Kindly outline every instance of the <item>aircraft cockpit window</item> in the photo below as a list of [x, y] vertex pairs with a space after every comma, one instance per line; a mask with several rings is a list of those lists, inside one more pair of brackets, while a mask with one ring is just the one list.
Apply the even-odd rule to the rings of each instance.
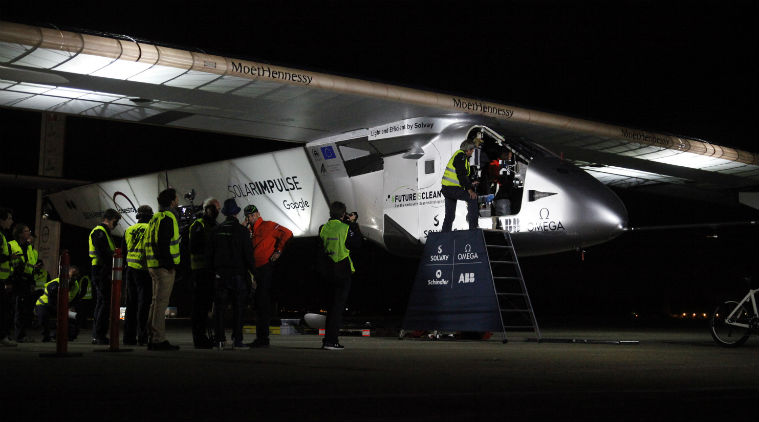
[[372, 151], [368, 151], [364, 149], [356, 148], [345, 145], [341, 145], [340, 150], [341, 154], [344, 160], [348, 161], [356, 159], [370, 155]]
[[404, 136], [374, 140], [371, 143], [383, 157], [407, 152], [416, 147], [420, 148], [428, 143], [434, 135], [413, 135], [409, 136]]
[[336, 143], [345, 166], [347, 174], [352, 177], [372, 172], [383, 170], [383, 161], [377, 149], [369, 142], [367, 138], [361, 138]]

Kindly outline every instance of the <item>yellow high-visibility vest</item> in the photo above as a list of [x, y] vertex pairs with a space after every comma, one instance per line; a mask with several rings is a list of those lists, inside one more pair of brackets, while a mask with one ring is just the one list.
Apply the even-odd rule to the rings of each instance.
[[147, 262], [145, 248], [145, 240], [148, 227], [148, 223], [136, 223], [125, 230], [125, 239], [127, 250], [127, 266], [136, 269], [147, 269]]
[[176, 218], [172, 212], [167, 210], [154, 214], [149, 223], [146, 238], [145, 246], [148, 268], [156, 268], [160, 265], [156, 254], [157, 252], [158, 235], [161, 222], [164, 218], [168, 218], [172, 221], [173, 227], [173, 234], [170, 243], [170, 254], [175, 265], [180, 264], [179, 232]]
[[[441, 184], [444, 186], [454, 186], [461, 187], [461, 185], [455, 170], [453, 163], [455, 158], [460, 154], [465, 154], [464, 150], [457, 150], [450, 159], [446, 166], [442, 179]], [[468, 175], [470, 170], [469, 160], [465, 160], [466, 171]]]
[[89, 255], [92, 259], [91, 263], [93, 266], [102, 264], [98, 257], [92, 241], [92, 236], [96, 230], [102, 230], [106, 235], [110, 251], [112, 252], [115, 250], [115, 246], [111, 237], [107, 230], [101, 225], [97, 225], [91, 232], [89, 236]]
[[38, 253], [31, 244], [27, 245], [27, 250], [25, 254], [17, 241], [14, 240], [8, 243], [12, 255], [16, 254], [16, 257], [11, 259], [11, 267], [16, 268], [23, 265], [23, 273], [31, 277], [34, 271], [34, 267], [38, 260]]
[[320, 232], [320, 237], [323, 243], [328, 256], [336, 263], [339, 262], [347, 257], [349, 261], [352, 274], [355, 270], [350, 255], [350, 250], [346, 248], [345, 243], [349, 229], [348, 225], [338, 220], [331, 219], [323, 226]]
[[43, 268], [34, 269], [33, 276], [35, 283], [35, 290], [43, 290], [45, 285], [48, 281], [49, 275], [47, 271]]
[[10, 252], [10, 248], [8, 243], [6, 240], [5, 235], [0, 232], [0, 254], [8, 257], [9, 259], [7, 261], [0, 263], [0, 281], [6, 280], [10, 277], [11, 271]]
[[78, 281], [79, 287], [81, 290], [81, 286], [84, 286], [86, 281], [86, 288], [85, 293], [82, 297], [82, 300], [89, 300], [93, 299], [93, 287], [89, 277], [85, 275], [81, 277]]
[[[44, 292], [37, 301], [35, 305], [47, 305], [50, 301], [50, 297], [49, 290], [53, 283], [59, 284], [59, 278], [56, 278], [46, 283], [44, 287]], [[80, 286], [77, 280], [69, 283], [69, 301], [73, 300], [80, 291]], [[57, 297], [53, 299], [57, 304]]]

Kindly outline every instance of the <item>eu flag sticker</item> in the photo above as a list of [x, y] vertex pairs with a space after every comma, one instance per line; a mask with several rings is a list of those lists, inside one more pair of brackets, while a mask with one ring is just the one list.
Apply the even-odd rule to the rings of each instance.
[[324, 146], [326, 147], [321, 147], [321, 151], [324, 158], [325, 159], [331, 159], [336, 158], [336, 155], [332, 146]]

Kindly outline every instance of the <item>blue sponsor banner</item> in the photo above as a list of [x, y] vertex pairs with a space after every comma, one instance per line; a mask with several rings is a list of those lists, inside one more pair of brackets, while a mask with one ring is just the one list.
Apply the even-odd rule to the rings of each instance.
[[499, 331], [503, 329], [498, 303], [495, 293], [490, 266], [482, 229], [442, 233], [434, 232], [429, 234], [419, 266], [402, 327], [406, 329], [464, 331]]

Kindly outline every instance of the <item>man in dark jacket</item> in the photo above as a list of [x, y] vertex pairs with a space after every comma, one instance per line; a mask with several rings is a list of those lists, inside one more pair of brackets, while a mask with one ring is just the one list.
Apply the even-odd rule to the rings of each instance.
[[213, 266], [215, 275], [214, 323], [215, 327], [215, 341], [222, 349], [226, 340], [223, 321], [226, 304], [231, 297], [233, 305], [233, 335], [234, 347], [243, 347], [242, 324], [242, 314], [249, 286], [249, 279], [248, 272], [255, 271], [255, 264], [249, 231], [240, 224], [236, 216], [241, 210], [233, 198], [225, 200], [221, 213], [226, 216], [226, 220], [214, 229], [209, 240], [207, 262]]
[[166, 339], [165, 326], [165, 314], [173, 288], [176, 272], [176, 268], [180, 263], [179, 236], [178, 222], [175, 213], [178, 202], [178, 198], [174, 189], [170, 188], [159, 193], [158, 200], [160, 212], [154, 214], [148, 225], [145, 247], [148, 270], [152, 280], [153, 295], [148, 318], [149, 331], [148, 350], [159, 351], [173, 351], [178, 350], [179, 346], [173, 345]]
[[108, 345], [110, 340], [106, 337], [109, 327], [109, 321], [112, 262], [115, 245], [110, 233], [121, 219], [121, 215], [114, 209], [107, 209], [104, 213], [102, 222], [92, 230], [89, 236], [89, 255], [92, 260], [91, 280], [95, 288], [96, 300], [92, 339], [92, 344]]
[[213, 341], [207, 335], [207, 325], [208, 313], [211, 309], [214, 292], [214, 275], [213, 266], [206, 261], [206, 254], [208, 241], [217, 223], [217, 219], [221, 205], [215, 198], [209, 198], [204, 201], [203, 208], [203, 215], [195, 220], [190, 227], [189, 234], [189, 246], [191, 258], [191, 265], [193, 288], [192, 327], [194, 348], [209, 349], [213, 347]]

